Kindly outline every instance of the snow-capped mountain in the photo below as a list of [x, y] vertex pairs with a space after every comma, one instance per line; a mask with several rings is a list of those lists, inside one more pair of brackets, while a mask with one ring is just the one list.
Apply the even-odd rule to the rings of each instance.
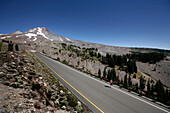
[[42, 40], [40, 41], [44, 40], [55, 41], [61, 43], [71, 43], [72, 41], [72, 40], [65, 37], [56, 35], [48, 30], [47, 28], [43, 27], [36, 27], [38, 28], [30, 29], [26, 32], [23, 33], [19, 31], [13, 32], [15, 33], [7, 34], [2, 34], [0, 35], [0, 39], [6, 39], [10, 38], [10, 40], [11, 40], [18, 43], [36, 42], [40, 42], [38, 41]]

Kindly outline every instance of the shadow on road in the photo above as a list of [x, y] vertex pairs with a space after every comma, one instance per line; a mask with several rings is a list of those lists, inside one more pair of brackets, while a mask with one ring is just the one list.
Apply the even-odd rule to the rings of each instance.
[[107, 88], [112, 88], [110, 86], [106, 85], [104, 86]]

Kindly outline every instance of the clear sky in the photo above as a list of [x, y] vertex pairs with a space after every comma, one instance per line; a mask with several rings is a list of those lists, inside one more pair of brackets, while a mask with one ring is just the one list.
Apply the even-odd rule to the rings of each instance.
[[170, 50], [170, 0], [45, 0], [0, 0], [0, 34], [5, 34], [13, 32], [17, 30], [24, 32], [31, 28], [40, 27], [45, 27], [54, 33], [72, 39], [104, 44], [116, 46], [131, 47], [145, 47], [166, 49]]

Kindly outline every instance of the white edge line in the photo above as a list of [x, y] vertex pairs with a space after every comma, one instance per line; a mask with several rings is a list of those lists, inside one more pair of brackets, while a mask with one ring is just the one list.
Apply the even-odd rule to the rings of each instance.
[[[153, 104], [145, 101], [146, 100], [143, 100], [133, 95], [131, 95], [131, 94], [119, 89], [115, 87], [111, 86], [113, 88], [116, 90], [128, 95], [143, 102], [148, 104], [161, 110], [165, 112], [170, 113], [170, 112]], [[61, 63], [61, 62], [54, 60], [53, 59], [46, 56], [45, 57], [58, 63], [62, 65], [71, 69], [72, 70], [82, 74], [92, 79], [101, 83], [105, 85], [109, 85], [108, 84], [103, 82], [88, 75], [84, 73], [74, 69], [66, 65]], [[43, 56], [44, 56], [44, 55], [43, 54]]]

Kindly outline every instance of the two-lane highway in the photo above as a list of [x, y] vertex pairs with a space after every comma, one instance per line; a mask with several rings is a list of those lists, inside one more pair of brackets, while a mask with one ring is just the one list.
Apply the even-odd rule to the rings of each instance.
[[109, 84], [107, 84], [92, 77], [83, 73], [73, 69], [63, 64], [52, 59], [42, 55], [38, 53], [34, 53], [44, 64], [45, 65], [53, 71], [54, 76], [55, 76], [72, 92], [85, 104], [94, 112], [97, 113], [105, 112], [106, 113], [159, 113], [170, 112], [170, 110], [167, 109], [153, 103], [122, 90], [113, 86], [112, 88], [104, 87]]

